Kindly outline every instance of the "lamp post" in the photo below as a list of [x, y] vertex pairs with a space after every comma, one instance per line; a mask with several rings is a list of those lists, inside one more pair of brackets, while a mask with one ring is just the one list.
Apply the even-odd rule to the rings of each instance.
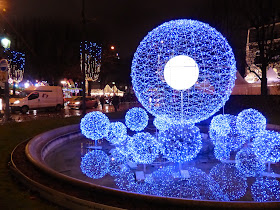
[[[5, 105], [4, 118], [4, 122], [7, 122], [10, 118], [9, 101], [9, 91], [8, 74], [8, 63], [6, 59], [2, 59], [0, 62], [1, 68], [1, 72], [2, 70], [6, 77], [3, 81], [5, 85], [4, 90], [4, 97]], [[10, 47], [11, 42], [8, 38], [4, 38], [2, 39], [1, 40], [1, 45], [2, 45], [4, 49], [9, 49]]]

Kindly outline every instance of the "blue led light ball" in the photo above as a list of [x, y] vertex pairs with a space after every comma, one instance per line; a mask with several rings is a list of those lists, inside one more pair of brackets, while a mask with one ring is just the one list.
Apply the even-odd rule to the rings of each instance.
[[106, 174], [109, 170], [109, 158], [107, 154], [100, 150], [91, 150], [93, 151], [89, 152], [82, 157], [81, 165], [80, 166], [82, 173], [91, 178], [96, 179], [102, 178], [102, 177], [106, 175]]
[[80, 126], [81, 131], [84, 136], [88, 138], [93, 140], [97, 140], [107, 136], [108, 130], [108, 129], [110, 122], [107, 116], [101, 112], [97, 111], [95, 111], [87, 114], [81, 119]]
[[115, 144], [117, 144], [123, 141], [126, 137], [127, 133], [127, 129], [125, 125], [121, 122], [111, 122], [108, 127], [108, 131], [107, 140], [112, 143]]
[[125, 123], [128, 128], [133, 131], [141, 131], [145, 129], [148, 124], [149, 117], [148, 116], [148, 115], [144, 109], [139, 107], [136, 107], [129, 110], [128, 111], [125, 116]]
[[254, 177], [258, 175], [265, 170], [265, 163], [255, 155], [254, 150], [251, 146], [249, 147], [245, 147], [240, 150], [236, 155], [236, 159], [235, 157], [236, 163], [236, 167], [244, 176], [249, 177]]
[[166, 131], [164, 130], [168, 130], [171, 123], [169, 119], [170, 118], [168, 118], [165, 116], [156, 116], [154, 119], [153, 123], [155, 127], [159, 130]]
[[255, 183], [251, 186], [252, 198], [257, 202], [278, 201], [280, 201], [280, 182], [273, 178], [258, 178]]
[[221, 144], [223, 144], [223, 147], [230, 151], [236, 151], [240, 149], [248, 139], [248, 136], [243, 134], [237, 129], [236, 122], [237, 117], [233, 115], [227, 114], [222, 114], [215, 116], [211, 121], [209, 128], [209, 135], [214, 145]]
[[[196, 123], [206, 119], [214, 114], [225, 104], [229, 97], [233, 88], [236, 76], [236, 64], [233, 52], [226, 39], [217, 30], [205, 23], [195, 20], [181, 19], [171, 21], [164, 23], [151, 31], [140, 43], [134, 55], [131, 74], [133, 87], [136, 95], [139, 101], [152, 115], [157, 116], [165, 115], [169, 118], [179, 122], [183, 117], [187, 122]], [[185, 58], [184, 62], [192, 61], [193, 66], [199, 71], [198, 79], [190, 88], [181, 90], [175, 89], [168, 84], [165, 72], [170, 61], [180, 57]], [[179, 75], [179, 80], [184, 79], [188, 79], [189, 77]], [[191, 66], [186, 65], [181, 68], [187, 67]]]
[[216, 158], [217, 159], [223, 162], [223, 161], [231, 159], [230, 158], [230, 151], [227, 145], [222, 143], [218, 143], [220, 144], [216, 144], [214, 148], [214, 154]]
[[131, 152], [132, 137], [128, 135], [126, 135], [125, 139], [121, 142], [118, 144], [116, 144], [116, 150], [123, 155], [127, 157], [131, 154], [132, 150]]
[[109, 157], [109, 169], [108, 173], [112, 176], [115, 176], [119, 175], [119, 174], [121, 170], [121, 165], [125, 163], [126, 159], [126, 156], [123, 155], [115, 149], [114, 149], [112, 150], [111, 151], [111, 155]]
[[233, 163], [221, 163], [212, 168], [209, 175], [218, 183], [221, 189], [226, 196], [231, 200], [236, 200], [244, 196], [248, 187], [246, 179], [241, 172], [237, 169]]
[[157, 141], [155, 137], [153, 137], [150, 133], [144, 132], [139, 132], [141, 133], [134, 134], [132, 138], [130, 151], [131, 150], [132, 151], [132, 155], [133, 159], [136, 163], [151, 164], [159, 154], [160, 145]]
[[181, 162], [189, 161], [195, 158], [199, 152], [202, 147], [202, 140], [199, 128], [193, 125], [179, 125], [173, 124], [175, 125], [171, 125], [169, 129], [165, 131], [160, 131], [158, 136], [159, 140], [159, 141], [162, 145], [162, 152], [165, 158], [172, 162]]
[[258, 133], [254, 139], [253, 140], [253, 145], [255, 153], [258, 157], [259, 158], [266, 162], [270, 162], [275, 163], [280, 161], [280, 135], [278, 132], [266, 130], [265, 131]]
[[251, 109], [246, 109], [239, 113], [237, 117], [237, 120], [236, 124], [238, 129], [241, 133], [250, 137], [253, 137], [260, 132], [264, 131], [266, 128], [266, 118], [258, 111], [254, 109], [250, 108]]

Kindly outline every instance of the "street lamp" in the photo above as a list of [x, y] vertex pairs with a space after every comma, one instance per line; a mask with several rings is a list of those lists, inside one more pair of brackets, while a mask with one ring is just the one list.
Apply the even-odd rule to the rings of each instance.
[[[8, 63], [6, 59], [2, 59], [1, 62], [1, 70], [6, 76], [4, 80], [3, 81], [5, 84], [4, 100], [5, 102], [4, 121], [7, 122], [10, 118], [9, 101], [9, 91], [8, 74]], [[1, 40], [1, 44], [5, 50], [10, 48], [11, 41], [7, 38], [2, 38]]]

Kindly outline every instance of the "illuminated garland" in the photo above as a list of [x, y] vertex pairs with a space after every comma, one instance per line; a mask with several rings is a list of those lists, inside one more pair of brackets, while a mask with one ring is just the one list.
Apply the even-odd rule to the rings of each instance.
[[236, 168], [234, 164], [230, 163], [229, 164], [221, 163], [212, 168], [209, 174], [219, 185], [224, 194], [231, 200], [236, 200], [244, 196], [246, 192], [248, 186], [246, 180], [247, 180], [240, 171]]
[[262, 132], [261, 132], [258, 134], [256, 136], [253, 140], [253, 145], [255, 153], [258, 157], [260, 159], [266, 162], [271, 162], [275, 163], [280, 161], [280, 135], [278, 132], [266, 130]]
[[[154, 116], [160, 116], [164, 115], [176, 121], [180, 121], [182, 117], [188, 122], [196, 123], [208, 118], [218, 111], [225, 103], [228, 99], [232, 90], [236, 76], [236, 62], [231, 48], [225, 38], [215, 29], [204, 23], [194, 20], [180, 19], [182, 20], [175, 20], [164, 23], [151, 31], [141, 42], [136, 51], [132, 63], [131, 71], [132, 83], [135, 93], [140, 103]], [[190, 57], [197, 63], [199, 70], [199, 76], [195, 85], [184, 91], [179, 91], [175, 90], [167, 84], [164, 78], [164, 68], [166, 63], [172, 58], [181, 55], [185, 55]]]
[[110, 142], [114, 144], [117, 144], [123, 141], [126, 137], [127, 133], [127, 129], [125, 125], [121, 122], [111, 122], [108, 128], [108, 134], [106, 139]]
[[252, 197], [256, 202], [278, 201], [280, 201], [280, 182], [273, 178], [258, 178], [255, 183], [253, 183], [251, 187]]
[[95, 111], [87, 114], [81, 119], [80, 126], [81, 131], [83, 135], [90, 139], [95, 140], [102, 139], [102, 138], [107, 136], [108, 130], [108, 129], [110, 122], [107, 116], [101, 112], [97, 111]]
[[109, 158], [107, 154], [100, 150], [92, 150], [92, 151], [87, 153], [83, 158], [82, 156], [81, 166], [80, 166], [82, 173], [89, 177], [93, 179], [97, 179], [101, 178], [106, 175], [106, 174], [109, 170]]
[[132, 151], [133, 156], [132, 156], [134, 161], [138, 163], [149, 164], [150, 164], [154, 161], [158, 154], [160, 145], [154, 137], [149, 133], [146, 133], [142, 132], [133, 135], [130, 147], [130, 151]]
[[244, 176], [249, 177], [254, 177], [258, 175], [265, 170], [265, 163], [256, 156], [252, 147], [243, 147], [236, 155], [236, 159], [235, 157], [236, 163], [236, 167]]
[[136, 107], [129, 110], [128, 111], [125, 116], [125, 123], [128, 128], [133, 131], [141, 131], [145, 129], [148, 124], [148, 122], [149, 118], [147, 113], [146, 112], [143, 108]]
[[237, 117], [236, 124], [238, 129], [241, 133], [250, 137], [253, 137], [260, 132], [264, 131], [266, 127], [266, 118], [258, 111], [254, 109], [246, 109], [239, 113]]
[[[101, 68], [101, 60], [102, 48], [95, 43], [87, 41], [85, 41], [85, 72], [86, 80], [95, 81], [99, 78], [99, 76]], [[80, 58], [81, 70], [82, 68], [82, 45], [83, 43], [81, 41], [80, 52]]]
[[169, 129], [165, 131], [160, 131], [158, 137], [159, 140], [162, 145], [162, 152], [165, 158], [166, 157], [169, 161], [176, 162], [181, 162], [189, 161], [195, 158], [199, 152], [202, 147], [202, 140], [199, 128], [193, 125], [171, 125]]

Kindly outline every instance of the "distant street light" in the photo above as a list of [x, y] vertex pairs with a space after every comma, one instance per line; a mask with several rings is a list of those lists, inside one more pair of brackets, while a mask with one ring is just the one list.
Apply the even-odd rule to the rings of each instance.
[[11, 41], [10, 40], [6, 38], [2, 38], [1, 40], [1, 44], [5, 49], [9, 49], [10, 47]]
[[116, 48], [113, 46], [111, 46], [111, 50], [114, 50]]

